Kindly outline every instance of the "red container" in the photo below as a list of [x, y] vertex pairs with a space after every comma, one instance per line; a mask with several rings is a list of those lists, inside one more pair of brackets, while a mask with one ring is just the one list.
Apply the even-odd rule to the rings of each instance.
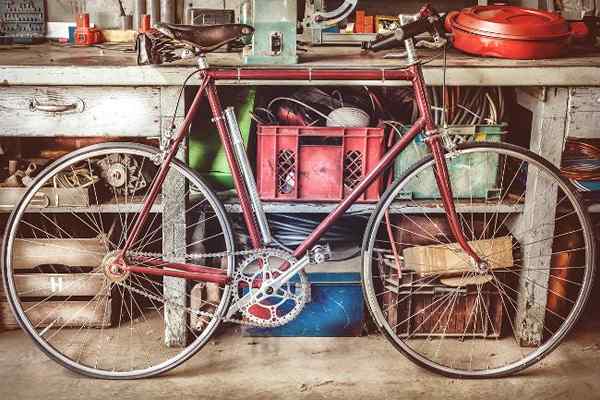
[[100, 30], [94, 28], [90, 28], [89, 14], [85, 13], [86, 14], [78, 14], [76, 19], [75, 42], [78, 45], [83, 45], [87, 46], [102, 42], [102, 36]]
[[504, 5], [466, 7], [461, 12], [455, 11], [449, 13], [445, 21], [446, 29], [452, 33], [452, 40], [454, 47], [467, 53], [484, 56], [515, 59], [534, 59], [555, 58], [564, 54], [573, 40], [584, 38], [587, 34], [587, 30], [582, 23], [569, 23], [558, 14], [540, 10]]
[[[257, 182], [259, 194], [263, 200], [280, 201], [339, 201], [348, 195], [377, 163], [384, 154], [384, 128], [298, 127], [294, 126], [258, 126], [257, 169]], [[378, 201], [383, 185], [383, 180], [379, 177], [358, 200], [362, 202]]]

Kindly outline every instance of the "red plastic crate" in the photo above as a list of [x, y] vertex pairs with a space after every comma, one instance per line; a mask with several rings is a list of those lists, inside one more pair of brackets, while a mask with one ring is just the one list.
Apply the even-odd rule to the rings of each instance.
[[[273, 126], [258, 126], [257, 159], [257, 182], [259, 194], [263, 200], [280, 201], [340, 201], [350, 193], [367, 173], [374, 168], [384, 154], [384, 128], [352, 128]], [[363, 202], [378, 201], [384, 181], [379, 178], [357, 199]]]

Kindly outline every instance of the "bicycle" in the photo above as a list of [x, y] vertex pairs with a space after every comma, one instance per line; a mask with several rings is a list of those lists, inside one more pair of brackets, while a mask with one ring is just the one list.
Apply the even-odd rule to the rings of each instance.
[[[80, 149], [59, 158], [38, 175], [12, 213], [5, 232], [2, 255], [5, 290], [18, 324], [51, 359], [74, 371], [94, 378], [129, 379], [149, 377], [171, 370], [201, 349], [224, 321], [267, 327], [281, 326], [297, 317], [307, 302], [309, 282], [304, 268], [328, 260], [329, 249], [318, 242], [322, 235], [393, 162], [421, 131], [431, 152], [390, 184], [369, 219], [362, 246], [362, 282], [365, 302], [379, 331], [402, 353], [421, 366], [450, 377], [471, 378], [498, 377], [516, 373], [536, 363], [557, 347], [578, 320], [591, 290], [595, 261], [594, 237], [587, 212], [570, 182], [548, 161], [529, 151], [507, 143], [451, 143], [447, 129], [434, 125], [420, 61], [415, 52], [413, 38], [426, 31], [441, 41], [441, 25], [436, 13], [424, 7], [414, 19], [392, 35], [365, 46], [374, 52], [404, 41], [409, 63], [401, 69], [210, 69], [203, 51], [198, 56], [200, 87], [176, 135], [156, 147], [133, 143], [102, 143]], [[215, 84], [219, 79], [302, 80], [403, 80], [412, 83], [419, 112], [417, 122], [390, 147], [380, 161], [297, 248], [290, 252], [274, 242], [256, 188], [232, 108], [223, 111]], [[236, 245], [229, 218], [221, 201], [199, 175], [176, 158], [203, 97], [207, 99], [227, 157], [251, 246], [240, 250]], [[29, 249], [29, 257], [49, 258], [39, 250], [50, 249], [84, 259], [93, 266], [78, 269], [79, 277], [50, 288], [26, 286], [25, 278], [36, 272], [66, 278], [74, 269], [56, 262], [40, 266], [22, 265], [23, 249]], [[52, 209], [34, 204], [38, 192], [54, 195], [63, 180], [90, 204]], [[166, 26], [170, 33], [198, 32], [198, 36], [184, 39], [197, 49], [215, 48], [204, 33], [211, 28]], [[484, 199], [472, 193], [483, 170], [491, 167], [495, 197]], [[252, 28], [236, 25], [230, 30], [222, 26], [221, 45], [250, 32]], [[406, 195], [427, 182], [436, 182], [437, 192], [425, 199]], [[83, 296], [80, 288], [93, 283], [96, 290]], [[81, 247], [63, 245], [65, 239], [74, 239]], [[460, 185], [467, 185], [467, 192], [452, 192]], [[171, 239], [178, 239], [183, 245], [173, 245]]]

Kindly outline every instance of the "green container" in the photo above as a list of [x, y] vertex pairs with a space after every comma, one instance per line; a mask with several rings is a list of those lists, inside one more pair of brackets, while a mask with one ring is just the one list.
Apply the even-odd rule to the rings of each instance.
[[[189, 139], [188, 165], [192, 168], [200, 172], [202, 176], [219, 189], [229, 189], [233, 188], [233, 180], [224, 150], [221, 143], [219, 133], [209, 117], [202, 120], [198, 125], [193, 126]], [[235, 96], [231, 99], [232, 105], [235, 108], [238, 121], [244, 142], [247, 148], [252, 122], [250, 113], [254, 108], [256, 96], [256, 87], [248, 88], [236, 88]]]
[[[489, 198], [498, 192], [497, 181], [499, 156], [495, 154], [468, 154], [455, 157], [448, 161], [448, 168], [452, 184], [453, 197], [458, 198]], [[506, 124], [498, 125], [454, 126], [449, 127], [451, 137], [454, 143], [475, 142], [501, 142], [506, 131]], [[409, 183], [400, 195], [404, 198], [417, 199], [436, 199], [441, 198], [432, 170], [428, 169], [419, 173], [418, 180]], [[420, 134], [415, 139], [396, 159], [394, 168], [396, 177], [400, 177], [418, 161], [429, 154], [429, 150], [424, 140], [424, 135]]]

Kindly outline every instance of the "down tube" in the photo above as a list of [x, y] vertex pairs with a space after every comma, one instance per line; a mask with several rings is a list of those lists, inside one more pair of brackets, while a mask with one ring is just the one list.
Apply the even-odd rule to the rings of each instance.
[[297, 248], [294, 252], [294, 256], [298, 258], [302, 256], [308, 249], [312, 247], [337, 219], [342, 216], [345, 212], [368, 188], [388, 167], [395, 159], [411, 142], [415, 137], [425, 126], [425, 118], [420, 118], [382, 158], [379, 162], [350, 194], [350, 195], [339, 204]]

